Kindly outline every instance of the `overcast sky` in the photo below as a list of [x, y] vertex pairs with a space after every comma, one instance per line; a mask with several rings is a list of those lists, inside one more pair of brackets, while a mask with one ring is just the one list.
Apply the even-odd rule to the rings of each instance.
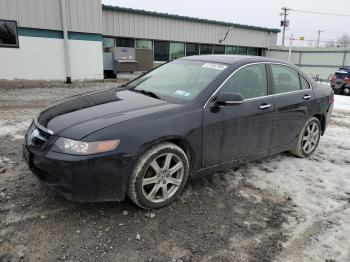
[[[281, 18], [279, 15], [283, 6], [294, 9], [345, 14], [349, 14], [347, 17], [317, 15], [290, 11], [289, 19], [290, 21], [290, 28], [287, 32], [287, 36], [293, 33], [295, 37], [304, 36], [306, 40], [317, 40], [317, 30], [324, 30], [321, 34], [321, 40], [329, 40], [336, 39], [341, 35], [346, 33], [350, 34], [350, 14], [349, 0], [265, 0], [244, 0], [240, 1], [226, 0], [202, 0], [198, 1], [190, 0], [142, 0], [101, 0], [105, 4], [148, 10], [195, 17], [252, 25], [274, 28], [279, 28]], [[294, 45], [310, 46], [308, 41], [301, 42], [296, 41]], [[279, 45], [281, 38], [279, 36]]]

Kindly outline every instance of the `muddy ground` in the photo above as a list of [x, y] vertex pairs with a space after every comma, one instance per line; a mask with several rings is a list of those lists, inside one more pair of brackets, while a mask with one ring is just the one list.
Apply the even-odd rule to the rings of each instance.
[[[44, 188], [30, 172], [22, 159], [21, 147], [24, 132], [34, 115], [44, 106], [54, 100], [77, 93], [114, 86], [116, 83], [87, 83], [73, 88], [57, 86], [49, 88], [0, 87], [0, 257], [0, 261], [271, 261], [275, 260], [284, 261], [290, 250], [286, 250], [287, 244], [291, 237], [291, 229], [288, 225], [292, 219], [294, 224], [298, 224], [299, 215], [296, 209], [298, 205], [290, 195], [276, 193], [256, 184], [251, 172], [252, 168], [262, 174], [278, 173], [277, 165], [283, 164], [284, 159], [293, 157], [286, 154], [282, 154], [203, 178], [190, 180], [180, 200], [168, 207], [158, 210], [144, 211], [128, 200], [118, 203], [106, 203], [86, 204], [70, 202]], [[328, 255], [323, 261], [334, 258]]]

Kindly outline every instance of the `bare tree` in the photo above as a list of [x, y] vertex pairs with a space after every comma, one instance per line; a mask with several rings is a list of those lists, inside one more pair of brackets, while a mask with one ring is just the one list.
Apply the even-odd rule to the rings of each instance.
[[349, 34], [345, 34], [341, 36], [337, 39], [337, 47], [350, 47], [350, 36]]

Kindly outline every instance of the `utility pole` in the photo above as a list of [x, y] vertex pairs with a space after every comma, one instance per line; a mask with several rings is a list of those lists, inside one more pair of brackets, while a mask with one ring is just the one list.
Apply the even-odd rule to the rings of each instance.
[[281, 22], [281, 26], [283, 26], [282, 44], [283, 48], [284, 47], [285, 39], [285, 35], [286, 27], [287, 27], [289, 23], [287, 19], [287, 17], [289, 14], [288, 12], [290, 9], [286, 7], [282, 7], [284, 8], [280, 8], [282, 9], [282, 13], [279, 15], [283, 16], [283, 20]]
[[320, 40], [320, 36], [323, 31], [321, 30], [316, 31], [318, 32], [317, 46], [318, 48], [319, 46]]
[[292, 46], [293, 42], [294, 38], [293, 40], [294, 35], [292, 34], [290, 37], [289, 45], [288, 58], [288, 62], [291, 63], [292, 53]]

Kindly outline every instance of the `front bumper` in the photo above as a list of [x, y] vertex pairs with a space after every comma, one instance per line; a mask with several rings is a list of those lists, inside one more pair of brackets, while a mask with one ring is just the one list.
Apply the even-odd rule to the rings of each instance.
[[122, 201], [125, 197], [125, 193], [134, 157], [130, 155], [122, 155], [110, 154], [86, 156], [77, 156], [59, 153], [33, 148], [23, 145], [23, 154], [25, 160], [33, 174], [42, 182], [61, 195], [70, 200], [81, 202]]

